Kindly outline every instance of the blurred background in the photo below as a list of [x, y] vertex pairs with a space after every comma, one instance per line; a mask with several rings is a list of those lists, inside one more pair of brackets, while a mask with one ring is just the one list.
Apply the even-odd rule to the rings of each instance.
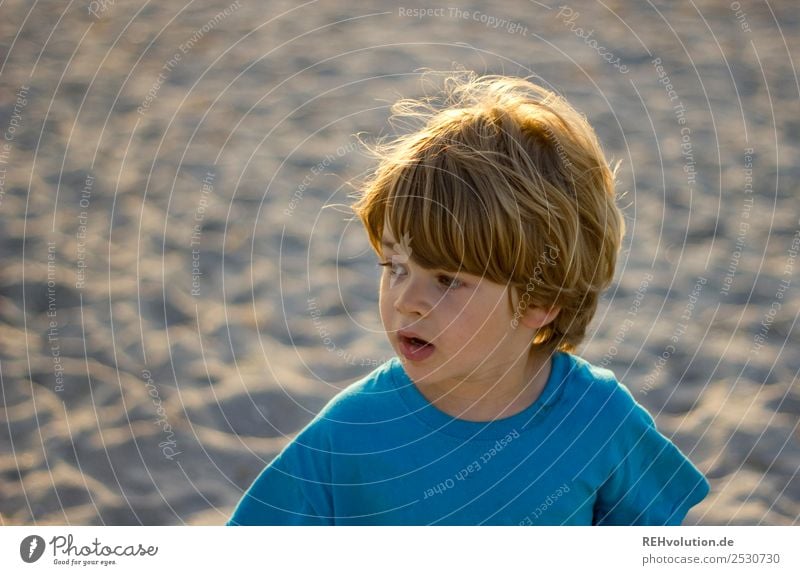
[[617, 273], [579, 354], [611, 370], [654, 415], [659, 426], [710, 479], [712, 494], [690, 512], [685, 524], [796, 525], [800, 511], [800, 409], [798, 331], [800, 268], [799, 152], [798, 13], [794, 2], [538, 2], [517, 0], [452, 4], [316, 1], [62, 2], [9, 0], [0, 5], [0, 402], [0, 523], [5, 524], [222, 524], [254, 477], [333, 395], [392, 356], [377, 310], [378, 269], [364, 232], [341, 205], [372, 164], [354, 134], [370, 139], [390, 132], [388, 106], [397, 99], [433, 93], [436, 87], [421, 81], [423, 70], [461, 69], [530, 77], [567, 97], [593, 124], [609, 157], [622, 161], [618, 184], [629, 230]]

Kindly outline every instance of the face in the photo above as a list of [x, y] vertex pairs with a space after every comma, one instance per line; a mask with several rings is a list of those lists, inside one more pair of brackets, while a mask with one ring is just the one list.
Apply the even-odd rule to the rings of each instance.
[[[412, 261], [413, 238], [404, 237], [398, 242], [388, 229], [384, 232], [381, 263], [383, 267], [380, 286], [380, 312], [383, 325], [389, 339], [410, 378], [418, 384], [436, 384], [493, 379], [504, 373], [512, 363], [526, 353], [534, 333], [519, 325], [511, 326], [514, 318], [508, 298], [508, 287], [474, 275], [424, 269]], [[422, 346], [404, 336], [415, 336], [430, 343]]]

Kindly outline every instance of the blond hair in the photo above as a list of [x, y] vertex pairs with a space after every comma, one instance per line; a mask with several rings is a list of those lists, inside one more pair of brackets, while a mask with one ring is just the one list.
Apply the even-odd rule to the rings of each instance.
[[547, 308], [558, 306], [561, 311], [553, 322], [540, 329], [531, 343], [543, 348], [571, 351], [581, 342], [597, 307], [599, 296], [613, 279], [616, 259], [625, 229], [623, 215], [615, 204], [614, 179], [616, 168], [611, 169], [588, 121], [561, 97], [525, 79], [495, 75], [479, 77], [471, 71], [447, 74], [439, 106], [433, 98], [401, 99], [392, 106], [392, 121], [421, 122], [416, 130], [388, 141], [384, 138], [368, 148], [378, 160], [377, 168], [364, 181], [351, 207], [366, 228], [372, 248], [380, 254], [385, 221], [397, 240], [406, 235], [411, 238], [411, 258], [424, 268], [469, 273], [509, 287], [509, 304], [517, 319], [528, 305]]

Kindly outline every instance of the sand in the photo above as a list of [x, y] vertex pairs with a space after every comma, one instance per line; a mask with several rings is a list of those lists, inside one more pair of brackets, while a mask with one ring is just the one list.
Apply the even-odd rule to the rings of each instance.
[[[0, 210], [3, 265], [0, 272], [0, 521], [4, 524], [221, 524], [257, 473], [334, 394], [393, 355], [377, 312], [377, 268], [363, 231], [344, 209], [351, 182], [372, 165], [353, 135], [386, 133], [387, 105], [400, 96], [420, 96], [422, 68], [530, 75], [565, 95], [594, 125], [609, 156], [622, 161], [618, 182], [629, 228], [615, 282], [604, 298], [580, 355], [612, 370], [710, 480], [712, 493], [686, 517], [686, 525], [797, 525], [800, 508], [799, 355], [798, 168], [798, 17], [791, 3], [669, 3], [608, 2], [575, 6], [521, 1], [469, 3], [467, 15], [442, 5], [318, 2], [71, 3], [11, 1], [0, 6], [0, 170]], [[411, 8], [437, 8], [419, 16]]]

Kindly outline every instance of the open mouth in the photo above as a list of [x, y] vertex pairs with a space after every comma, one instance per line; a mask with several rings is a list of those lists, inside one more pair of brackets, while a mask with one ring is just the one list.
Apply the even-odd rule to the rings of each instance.
[[420, 338], [416, 337], [408, 337], [403, 335], [399, 335], [400, 339], [406, 343], [413, 346], [418, 347], [422, 347], [428, 345], [434, 345], [429, 342]]
[[433, 353], [435, 345], [418, 337], [410, 337], [403, 335], [399, 335], [400, 346], [403, 353], [408, 359], [419, 360], [425, 359]]

